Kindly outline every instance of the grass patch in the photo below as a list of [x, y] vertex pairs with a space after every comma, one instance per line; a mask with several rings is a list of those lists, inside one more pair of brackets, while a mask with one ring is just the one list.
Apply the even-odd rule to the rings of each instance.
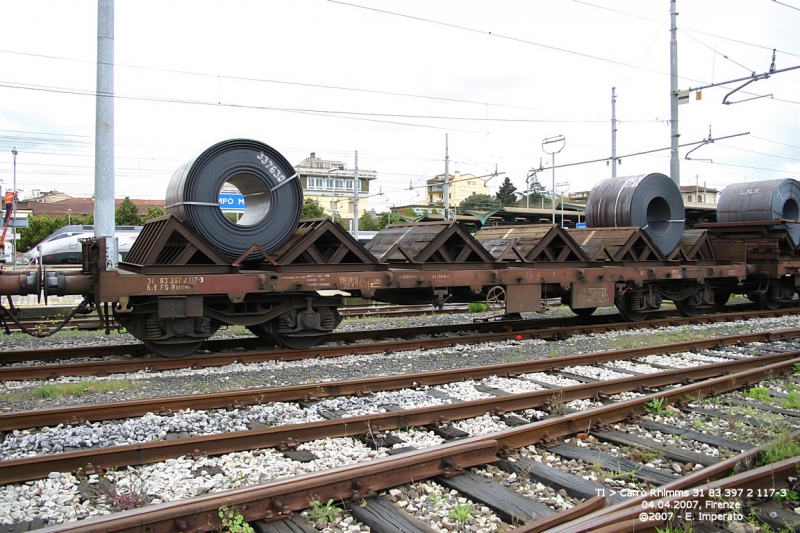
[[770, 397], [770, 389], [766, 387], [754, 387], [745, 392], [745, 397], [752, 398], [760, 401], [768, 404]]
[[456, 505], [450, 509], [448, 516], [449, 519], [453, 520], [457, 523], [464, 524], [471, 521], [473, 516], [473, 509], [472, 505]]
[[80, 396], [93, 393], [126, 390], [134, 388], [139, 384], [129, 380], [105, 380], [103, 381], [74, 383], [52, 384], [46, 384], [30, 392], [30, 397], [47, 398], [51, 398], [67, 396]]
[[654, 398], [644, 405], [646, 412], [652, 415], [672, 416], [672, 412], [666, 410], [665, 399], [663, 398]]
[[766, 465], [781, 461], [793, 457], [800, 456], [800, 442], [792, 438], [790, 431], [785, 431], [768, 445], [763, 451], [759, 453], [757, 462], [759, 466]]
[[468, 304], [468, 309], [470, 313], [480, 313], [485, 312], [487, 311], [487, 307], [485, 303], [479, 302], [472, 302]]
[[333, 505], [334, 501], [333, 499], [329, 499], [327, 503], [323, 504], [320, 500], [315, 500], [310, 502], [311, 507], [307, 511], [308, 517], [316, 522], [321, 521], [332, 523], [336, 521], [343, 510], [340, 508]]

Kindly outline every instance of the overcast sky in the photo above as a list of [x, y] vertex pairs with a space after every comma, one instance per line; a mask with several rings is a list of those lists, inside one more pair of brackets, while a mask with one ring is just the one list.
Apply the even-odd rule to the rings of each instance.
[[[115, 9], [115, 82], [116, 196], [162, 198], [174, 169], [220, 140], [245, 136], [268, 143], [295, 165], [314, 151], [318, 157], [345, 161], [351, 169], [357, 149], [360, 168], [377, 171], [369, 206], [378, 210], [425, 200], [424, 180], [444, 172], [445, 134], [449, 136], [450, 171], [484, 176], [504, 172], [487, 183], [495, 188], [506, 175], [522, 191], [529, 170], [551, 160], [542, 148], [542, 139], [564, 134], [567, 143], [556, 157], [556, 165], [608, 158], [611, 153], [611, 90], [616, 86], [617, 154], [623, 157], [618, 176], [655, 172], [669, 174], [669, 150], [629, 158], [625, 155], [670, 146], [670, 0], [372, 1], [285, 0], [225, 1], [116, 0]], [[93, 194], [97, 5], [94, 1], [5, 0], [0, 19], [0, 174], [4, 191], [12, 182], [12, 148], [17, 147], [17, 183], [27, 197], [33, 189], [62, 191], [77, 197]], [[721, 105], [726, 94], [744, 82], [703, 90], [702, 99], [679, 107], [680, 143], [689, 143], [732, 135], [750, 133], [704, 146], [683, 159], [691, 147], [681, 149], [681, 184], [721, 188], [735, 182], [800, 177], [800, 68], [756, 82], [729, 97], [734, 105]], [[800, 0], [678, 0], [678, 66], [681, 90], [768, 72], [776, 48], [776, 70], [800, 65]], [[568, 183], [570, 192], [587, 190], [612, 174], [604, 162], [555, 169], [555, 182]], [[550, 189], [552, 174], [548, 169], [538, 177]]]

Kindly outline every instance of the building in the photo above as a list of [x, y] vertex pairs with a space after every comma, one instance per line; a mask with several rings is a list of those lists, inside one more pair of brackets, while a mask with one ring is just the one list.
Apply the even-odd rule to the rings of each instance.
[[[52, 202], [48, 201], [41, 201], [41, 197], [27, 198], [16, 203], [20, 213], [27, 212], [31, 216], [40, 217], [46, 215], [51, 218], [87, 216], [94, 213], [94, 198], [74, 198], [64, 195], [67, 198]], [[139, 199], [130, 199], [137, 206], [139, 215], [145, 217], [148, 213], [148, 209], [154, 207], [164, 210], [165, 206], [165, 200]], [[115, 199], [115, 210], [119, 208], [124, 199]]]
[[[474, 194], [480, 194], [491, 195], [491, 191], [483, 179], [470, 174], [461, 174], [457, 171], [448, 178], [449, 203], [450, 209], [454, 209], [465, 199]], [[427, 180], [427, 201], [430, 206], [444, 207], [444, 173]]]
[[23, 200], [27, 202], [48, 203], [53, 203], [72, 198], [68, 195], [55, 190], [43, 193], [40, 189], [35, 189], [31, 191], [31, 196]]
[[719, 193], [716, 189], [707, 188], [703, 186], [694, 185], [696, 186], [681, 186], [680, 191], [685, 203], [704, 203], [717, 204]]
[[[304, 198], [314, 200], [328, 213], [338, 213], [345, 228], [352, 228], [352, 218], [360, 218], [367, 209], [367, 199], [370, 189], [370, 182], [376, 179], [376, 171], [358, 169], [358, 185], [355, 187], [355, 170], [347, 168], [346, 162], [318, 158], [313, 151], [309, 157], [300, 162], [295, 168], [304, 193]], [[358, 201], [358, 212], [354, 214], [354, 198], [357, 193]]]

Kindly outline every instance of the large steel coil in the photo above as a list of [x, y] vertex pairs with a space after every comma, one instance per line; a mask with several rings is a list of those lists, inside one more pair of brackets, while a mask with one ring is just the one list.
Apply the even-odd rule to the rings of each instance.
[[[283, 245], [295, 231], [302, 212], [303, 192], [292, 166], [280, 153], [264, 143], [246, 139], [232, 139], [215, 144], [193, 160], [185, 163], [175, 171], [168, 186], [166, 197], [166, 212], [175, 216], [196, 231], [226, 258], [236, 260], [256, 243], [268, 254]], [[220, 191], [225, 183], [233, 184], [245, 198], [244, 214], [237, 223], [228, 220], [220, 209], [218, 201]], [[244, 260], [258, 260], [262, 255], [255, 249]]]
[[586, 204], [586, 222], [588, 227], [614, 227], [639, 226], [645, 231], [659, 250], [665, 254], [671, 253], [679, 243], [684, 229], [685, 216], [683, 200], [678, 186], [668, 177], [659, 173], [652, 173], [638, 176], [611, 178], [603, 181], [593, 188]]
[[[741, 222], [766, 221], [783, 219], [795, 221], [800, 219], [800, 183], [793, 179], [778, 179], [764, 181], [730, 184], [721, 193], [717, 206], [717, 222]], [[795, 245], [800, 244], [800, 223], [787, 223], [778, 225], [787, 229]]]

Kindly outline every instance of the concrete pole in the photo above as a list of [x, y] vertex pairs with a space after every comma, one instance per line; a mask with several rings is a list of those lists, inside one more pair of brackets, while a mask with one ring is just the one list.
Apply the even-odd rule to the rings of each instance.
[[443, 221], [451, 220], [450, 214], [449, 203], [449, 153], [448, 134], [446, 134], [446, 149], [445, 164], [444, 187], [444, 212]]
[[617, 127], [617, 123], [615, 111], [616, 96], [615, 91], [615, 87], [612, 87], [612, 142], [612, 156], [611, 160], [612, 172], [612, 178], [617, 178], [617, 173], [616, 140]]
[[16, 209], [17, 185], [16, 180], [16, 161], [18, 153], [15, 147], [12, 149], [13, 159], [13, 187], [14, 195], [12, 201], [12, 213], [9, 222], [12, 226], [12, 255], [11, 253], [12, 261], [12, 270], [16, 272], [16, 255], [17, 249], [16, 236], [17, 232], [16, 221], [17, 214]]
[[96, 237], [107, 237], [106, 244], [107, 249], [106, 268], [116, 267], [118, 246], [115, 237], [115, 178], [114, 155], [114, 0], [98, 0], [97, 53], [96, 133], [95, 150], [95, 175], [94, 232]]
[[354, 206], [353, 225], [353, 235], [356, 240], [358, 240], [358, 233], [359, 229], [358, 226], [359, 222], [358, 215], [358, 206], [360, 186], [359, 180], [358, 167], [358, 152], [356, 149], [355, 154], [354, 185], [354, 197], [353, 202]]
[[677, 29], [676, 19], [677, 15], [676, 6], [676, 0], [670, 0], [671, 6], [671, 32], [670, 49], [671, 71], [670, 78], [671, 82], [670, 95], [671, 121], [671, 140], [670, 163], [670, 177], [680, 188], [679, 134], [678, 109], [678, 72], [677, 41], [676, 37]]

